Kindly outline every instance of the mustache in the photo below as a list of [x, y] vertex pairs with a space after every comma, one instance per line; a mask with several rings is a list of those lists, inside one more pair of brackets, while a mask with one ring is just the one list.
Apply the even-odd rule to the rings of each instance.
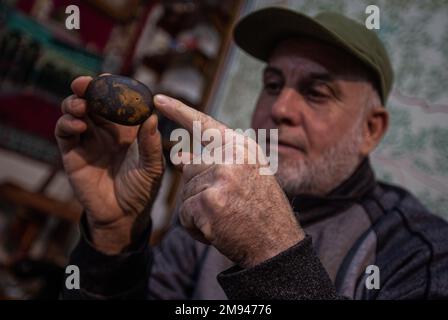
[[[280, 136], [279, 135], [278, 141], [278, 145], [282, 145], [294, 148], [299, 150], [303, 152], [306, 151], [306, 144], [302, 141], [298, 139], [293, 139]], [[270, 147], [271, 142], [270, 137], [267, 137], [266, 141], [267, 147]]]

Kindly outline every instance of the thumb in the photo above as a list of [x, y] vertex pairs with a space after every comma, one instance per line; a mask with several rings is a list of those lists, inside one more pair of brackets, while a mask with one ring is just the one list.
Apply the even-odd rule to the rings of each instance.
[[145, 167], [152, 167], [156, 166], [163, 165], [163, 151], [162, 147], [161, 134], [157, 129], [158, 119], [156, 114], [153, 114], [140, 126], [137, 139], [138, 139], [138, 144], [140, 159]]

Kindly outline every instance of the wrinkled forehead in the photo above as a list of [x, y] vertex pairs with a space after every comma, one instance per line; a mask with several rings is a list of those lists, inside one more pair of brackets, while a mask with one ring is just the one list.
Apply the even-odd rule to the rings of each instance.
[[271, 53], [268, 65], [279, 69], [285, 71], [297, 70], [301, 72], [326, 72], [337, 78], [341, 78], [349, 80], [362, 80], [366, 81], [371, 79], [370, 73], [365, 66], [351, 55], [343, 50], [330, 44], [314, 39], [306, 37], [296, 37], [280, 41], [274, 48]]

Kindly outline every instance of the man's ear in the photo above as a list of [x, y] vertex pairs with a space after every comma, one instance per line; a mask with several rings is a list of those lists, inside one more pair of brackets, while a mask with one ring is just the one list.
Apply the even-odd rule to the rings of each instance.
[[370, 152], [372, 152], [380, 142], [385, 134], [388, 128], [389, 124], [389, 114], [385, 107], [382, 106], [371, 109], [364, 120], [363, 133], [363, 142], [361, 146], [360, 152], [363, 157], [368, 156]]

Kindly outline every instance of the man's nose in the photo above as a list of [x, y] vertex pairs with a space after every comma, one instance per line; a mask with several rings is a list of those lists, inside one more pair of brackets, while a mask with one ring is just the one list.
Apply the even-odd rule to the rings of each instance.
[[280, 125], [282, 124], [291, 126], [295, 126], [299, 125], [301, 121], [302, 105], [304, 102], [299, 93], [295, 90], [291, 88], [283, 88], [280, 94], [272, 107], [271, 112], [271, 116], [276, 125]]

